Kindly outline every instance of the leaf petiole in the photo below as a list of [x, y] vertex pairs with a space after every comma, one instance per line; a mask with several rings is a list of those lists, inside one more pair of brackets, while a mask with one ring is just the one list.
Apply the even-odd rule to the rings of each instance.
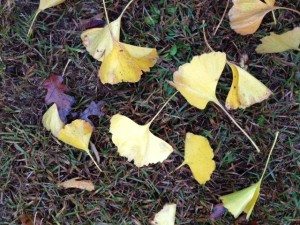
[[32, 28], [35, 22], [38, 15], [41, 11], [39, 10], [38, 9], [35, 13], [34, 17], [31, 23], [28, 31], [27, 36], [28, 38], [30, 36], [32, 32]]
[[262, 181], [268, 166], [270, 159], [271, 156], [276, 143], [279, 135], [279, 134], [278, 130], [275, 134], [275, 137], [270, 151], [265, 165], [262, 175], [260, 179], [260, 183]]
[[290, 8], [284, 7], [277, 7], [273, 8], [276, 10], [277, 9], [281, 9], [291, 11], [299, 15], [300, 15], [300, 11]]
[[95, 160], [91, 154], [89, 150], [85, 152], [89, 155], [89, 156], [97, 168], [100, 172], [103, 172]]
[[223, 106], [220, 102], [216, 101], [215, 102], [223, 111], [231, 120], [241, 131], [248, 139], [250, 141], [257, 151], [258, 152], [260, 152], [260, 149], [259, 148], [253, 140], [248, 134], [236, 121], [228, 112]]
[[150, 125], [157, 117], [166, 106], [170, 101], [178, 92], [177, 90], [164, 104], [159, 110], [156, 114], [151, 120], [151, 121], [146, 124], [149, 124]]

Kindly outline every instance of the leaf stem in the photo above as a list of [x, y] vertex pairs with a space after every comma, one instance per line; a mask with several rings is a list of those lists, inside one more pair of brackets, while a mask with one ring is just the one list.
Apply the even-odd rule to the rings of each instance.
[[270, 151], [265, 165], [262, 175], [260, 179], [260, 183], [262, 181], [268, 166], [270, 159], [271, 156], [276, 143], [279, 135], [279, 134], [278, 130], [275, 134], [275, 137]]
[[300, 11], [290, 8], [284, 7], [275, 7], [275, 9], [281, 9], [291, 11], [299, 15], [300, 15]]
[[219, 28], [223, 21], [227, 11], [229, 4], [229, 2], [231, 1], [227, 0], [226, 6], [222, 16], [219, 23], [218, 24], [213, 33], [214, 37], [215, 36]]
[[156, 114], [151, 120], [151, 121], [146, 124], [149, 124], [150, 125], [157, 117], [166, 106], [170, 101], [178, 92], [177, 90], [164, 104], [159, 110]]
[[99, 166], [91, 154], [90, 151], [86, 151], [89, 156], [92, 160], [95, 165], [100, 172], [103, 172], [100, 168]]
[[277, 23], [277, 22], [274, 10], [273, 9], [272, 14], [275, 26]]
[[231, 120], [241, 131], [248, 139], [250, 141], [257, 151], [258, 152], [260, 152], [260, 149], [259, 148], [253, 140], [248, 134], [236, 121], [219, 102], [217, 102], [219, 101], [215, 102], [223, 111]]
[[209, 44], [206, 36], [205, 27], [205, 20], [202, 20], [202, 22], [203, 34], [205, 43], [210, 50], [211, 52], [215, 52], [211, 46]]
[[134, 0], [130, 0], [125, 7], [121, 13], [120, 15], [121, 19], [127, 9], [131, 4], [131, 2], [132, 4]]
[[34, 22], [35, 22], [38, 15], [41, 11], [39, 10], [38, 9], [35, 13], [34, 17], [31, 23], [28, 31], [27, 36], [28, 38], [30, 36], [32, 32], [32, 28], [34, 24]]

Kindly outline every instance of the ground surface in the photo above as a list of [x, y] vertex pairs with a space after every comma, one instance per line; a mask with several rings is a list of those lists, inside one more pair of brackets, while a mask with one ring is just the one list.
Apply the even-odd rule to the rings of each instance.
[[[299, 142], [299, 118], [300, 82], [299, 73], [300, 53], [290, 52], [280, 54], [258, 55], [254, 50], [260, 38], [272, 31], [281, 33], [299, 24], [299, 18], [293, 13], [281, 11], [276, 13], [278, 24], [274, 25], [271, 14], [266, 17], [258, 32], [253, 35], [245, 37], [237, 35], [230, 29], [227, 16], [215, 36], [212, 34], [224, 11], [226, 1], [194, 0], [172, 0], [138, 1], [129, 8], [123, 20], [122, 39], [127, 43], [158, 48], [160, 55], [160, 62], [136, 84], [102, 85], [97, 78], [98, 63], [86, 51], [80, 40], [81, 29], [79, 25], [81, 21], [104, 11], [99, 1], [85, 0], [71, 1], [41, 13], [34, 27], [34, 35], [29, 39], [25, 39], [29, 24], [38, 3], [34, 1], [0, 0], [0, 67], [1, 91], [0, 190], [0, 224], [19, 224], [18, 217], [22, 214], [32, 214], [47, 224], [147, 224], [166, 202], [177, 202], [176, 224], [212, 224], [208, 219], [213, 205], [219, 203], [218, 197], [256, 182], [261, 173], [276, 130], [281, 132], [277, 146], [274, 151], [260, 197], [249, 224], [300, 224], [299, 209], [300, 205]], [[174, 91], [167, 83], [178, 66], [190, 60], [193, 55], [209, 52], [204, 43], [201, 30], [202, 20], [206, 20], [206, 27], [210, 44], [216, 50], [226, 52], [231, 61], [239, 62], [244, 60], [248, 70], [270, 88], [274, 93], [270, 99], [245, 110], [230, 112], [251, 135], [264, 151], [258, 155], [249, 142], [218, 108], [211, 104], [203, 111], [192, 108], [179, 93], [152, 126], [152, 131], [170, 143], [177, 150], [162, 164], [157, 164], [139, 169], [118, 154], [110, 139], [108, 129], [110, 117], [118, 112], [127, 116], [142, 124], [150, 119], [164, 102]], [[96, 144], [100, 157], [100, 166], [107, 175], [99, 174], [89, 157], [56, 140], [42, 127], [41, 118], [47, 107], [44, 102], [45, 91], [40, 85], [52, 73], [61, 74], [68, 60], [72, 60], [65, 73], [65, 80], [77, 102], [73, 110], [82, 111], [85, 103], [95, 100], [104, 100], [106, 115], [98, 121], [92, 140]], [[201, 187], [192, 177], [188, 166], [173, 172], [182, 161], [185, 132], [206, 135], [214, 148], [217, 167], [211, 181]], [[97, 186], [96, 191], [62, 190], [55, 184], [73, 177], [90, 178]], [[231, 77], [227, 67], [218, 85], [218, 96], [223, 102], [229, 89]], [[110, 17], [115, 19], [125, 5], [125, 1], [118, 0], [108, 4]], [[243, 224], [243, 217], [236, 220], [227, 213], [217, 224]], [[299, 9], [300, 1], [278, 0], [278, 5]]]

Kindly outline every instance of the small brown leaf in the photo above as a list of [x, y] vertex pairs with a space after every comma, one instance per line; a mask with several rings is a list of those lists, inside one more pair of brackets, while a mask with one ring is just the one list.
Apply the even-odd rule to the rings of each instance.
[[20, 215], [19, 217], [21, 224], [22, 225], [34, 225], [34, 220], [32, 215], [24, 214]]
[[89, 180], [77, 180], [80, 178], [76, 177], [78, 178], [73, 178], [71, 179], [58, 184], [59, 187], [70, 188], [75, 188], [89, 191], [93, 191], [95, 188], [94, 184]]

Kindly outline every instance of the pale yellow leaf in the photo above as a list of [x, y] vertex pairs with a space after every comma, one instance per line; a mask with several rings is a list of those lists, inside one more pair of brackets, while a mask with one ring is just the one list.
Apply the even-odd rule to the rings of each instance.
[[85, 121], [80, 119], [77, 119], [66, 125], [63, 129], [61, 129], [58, 135], [58, 139], [62, 141], [67, 144], [84, 151], [89, 152], [89, 148], [88, 148], [91, 135], [93, 131], [93, 127], [89, 123]]
[[62, 121], [59, 116], [58, 110], [56, 104], [54, 103], [45, 113], [43, 116], [42, 121], [44, 127], [49, 131], [56, 137], [57, 137], [60, 130], [64, 127], [64, 123]]
[[216, 165], [215, 166], [215, 161], [213, 159], [214, 155], [213, 150], [210, 145], [208, 141], [205, 137], [199, 135], [191, 134], [193, 133], [188, 133], [186, 134], [185, 145], [185, 155], [183, 165], [186, 164], [190, 167], [194, 177], [200, 184], [204, 184], [208, 181], [210, 180], [211, 175], [215, 169]]
[[[121, 22], [121, 17], [119, 17], [119, 18], [102, 28], [95, 28], [89, 29], [85, 31], [81, 34], [81, 38], [83, 43], [90, 55], [99, 61], [103, 61], [104, 56], [109, 54], [112, 51], [113, 47], [113, 40], [118, 41], [119, 41]], [[110, 30], [110, 28], [113, 36], [113, 39], [111, 35]]]
[[176, 204], [165, 204], [162, 210], [161, 210], [157, 213], [156, 214], [153, 221], [151, 221], [151, 224], [154, 225], [174, 225], [175, 223], [176, 208]]
[[40, 2], [39, 6], [38, 11], [42, 11], [48, 8], [53, 7], [62, 3], [66, 1], [64, 0], [40, 0]]
[[91, 191], [95, 190], [95, 187], [91, 180], [79, 180], [79, 178], [73, 178], [71, 179], [58, 184], [59, 187], [70, 188], [75, 188], [84, 190]]
[[204, 109], [209, 101], [218, 102], [215, 92], [218, 81], [225, 66], [226, 62], [226, 54], [219, 52], [211, 52], [213, 53], [203, 54], [199, 56], [194, 56], [191, 62], [180, 66], [178, 70], [174, 73], [172, 85], [183, 95], [190, 104], [200, 109]]
[[266, 86], [249, 73], [241, 68], [231, 63], [228, 63], [231, 68], [233, 76], [233, 81], [229, 92], [226, 101], [226, 107], [229, 109], [235, 109], [240, 108], [244, 109], [256, 103], [258, 103], [268, 98], [272, 93]]
[[236, 218], [243, 212], [247, 213], [247, 219], [249, 219], [257, 200], [259, 196], [261, 181], [260, 179], [260, 181], [246, 188], [221, 197], [219, 198], [222, 200], [224, 207], [228, 209], [229, 212], [234, 215], [235, 219]]
[[271, 4], [271, 0], [267, 4], [259, 0], [233, 0], [233, 6], [230, 10], [228, 16], [229, 14], [230, 25], [233, 30], [238, 33], [243, 35], [252, 34], [258, 29], [265, 15], [269, 12], [277, 8]]
[[152, 134], [149, 129], [150, 125], [149, 123], [145, 125], [139, 125], [130, 119], [120, 114], [116, 114], [111, 118], [110, 131], [112, 134], [112, 139], [113, 143], [117, 146], [119, 155], [126, 157], [130, 161], [134, 160], [134, 164], [139, 167], [140, 167], [154, 163], [162, 162], [173, 152], [173, 148], [167, 143], [161, 139]]
[[139, 47], [114, 41], [112, 51], [104, 58], [98, 74], [102, 83], [116, 84], [122, 82], [136, 82], [140, 80], [142, 73], [150, 71], [150, 67], [154, 66], [158, 58], [157, 52], [155, 48], [151, 48]]
[[299, 47], [300, 43], [300, 27], [297, 27], [292, 30], [279, 35], [278, 34], [272, 33], [270, 35], [263, 38], [261, 40], [262, 43], [256, 48], [256, 52], [261, 54], [266, 53], [276, 53], [285, 51], [290, 50], [296, 50], [300, 51]]

